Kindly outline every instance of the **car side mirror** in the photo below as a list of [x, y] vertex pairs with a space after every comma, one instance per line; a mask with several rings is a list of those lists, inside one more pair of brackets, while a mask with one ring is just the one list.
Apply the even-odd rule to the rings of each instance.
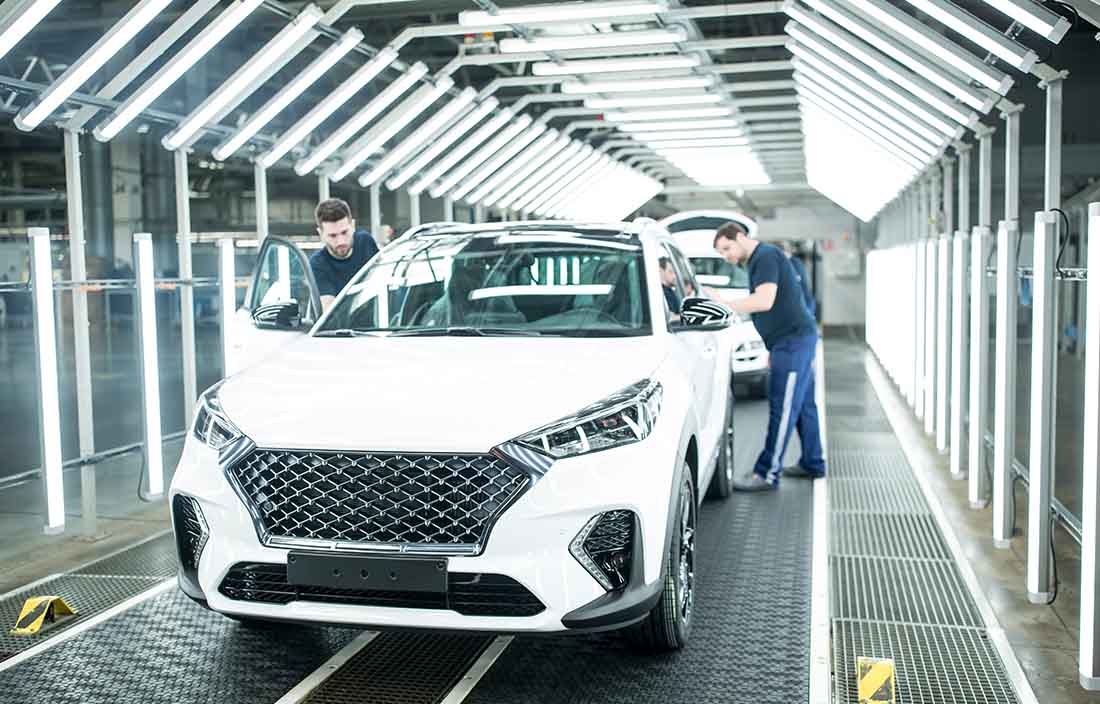
[[267, 329], [293, 330], [300, 327], [302, 322], [299, 304], [295, 298], [291, 300], [258, 306], [252, 313], [251, 317], [256, 328]]
[[706, 298], [688, 297], [683, 302], [681, 308], [678, 329], [686, 331], [714, 331], [726, 329], [731, 326], [733, 314], [731, 310], [721, 303]]

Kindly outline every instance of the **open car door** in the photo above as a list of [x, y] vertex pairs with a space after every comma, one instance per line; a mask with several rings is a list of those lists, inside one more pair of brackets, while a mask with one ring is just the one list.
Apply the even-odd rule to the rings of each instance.
[[278, 237], [268, 236], [260, 247], [257, 264], [242, 307], [227, 320], [227, 346], [225, 376], [229, 376], [268, 357], [274, 352], [306, 334], [321, 314], [320, 298], [308, 259], [300, 248], [294, 243]]

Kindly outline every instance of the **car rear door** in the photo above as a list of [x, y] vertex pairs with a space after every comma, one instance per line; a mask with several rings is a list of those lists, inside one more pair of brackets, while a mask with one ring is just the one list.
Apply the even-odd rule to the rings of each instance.
[[[291, 342], [304, 336], [319, 317], [321, 310], [320, 298], [308, 259], [297, 243], [278, 237], [270, 236], [264, 239], [258, 254], [257, 264], [242, 307], [226, 318], [224, 343], [226, 348], [224, 376], [228, 376], [260, 361]], [[272, 318], [274, 313], [291, 310], [291, 303], [297, 304], [297, 318], [285, 316], [276, 321]]]

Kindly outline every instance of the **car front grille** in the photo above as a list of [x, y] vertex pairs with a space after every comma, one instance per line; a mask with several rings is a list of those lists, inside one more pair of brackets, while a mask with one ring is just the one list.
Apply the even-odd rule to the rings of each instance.
[[546, 608], [533, 594], [515, 580], [502, 575], [470, 573], [448, 573], [448, 591], [444, 593], [345, 589], [288, 584], [285, 564], [238, 563], [229, 571], [219, 587], [221, 593], [231, 600], [282, 605], [297, 601], [303, 601], [366, 606], [452, 610], [464, 615], [516, 617], [534, 616]]
[[481, 551], [493, 522], [529, 485], [529, 476], [496, 455], [450, 455], [355, 453], [255, 449], [231, 466], [228, 472], [258, 522], [264, 542], [278, 543], [281, 538], [344, 544], [437, 547], [472, 553]]

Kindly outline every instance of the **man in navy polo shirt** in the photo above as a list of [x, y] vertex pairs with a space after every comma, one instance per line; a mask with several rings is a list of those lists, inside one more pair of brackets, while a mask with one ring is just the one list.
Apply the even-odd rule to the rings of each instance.
[[315, 211], [315, 219], [317, 230], [324, 247], [311, 255], [310, 262], [323, 309], [328, 310], [336, 296], [359, 270], [378, 252], [378, 246], [367, 231], [356, 230], [349, 204], [341, 199], [332, 198], [319, 203]]
[[[732, 222], [721, 227], [715, 235], [714, 248], [730, 263], [747, 265], [750, 281], [750, 296], [726, 304], [737, 312], [751, 314], [753, 322], [770, 353], [769, 422], [765, 445], [748, 480], [734, 482], [735, 489], [743, 491], [763, 491], [777, 488], [781, 474], [821, 477], [826, 469], [821, 443], [819, 422], [815, 399], [814, 363], [818, 338], [816, 325], [804, 302], [801, 287], [791, 264], [779, 248], [750, 238], [742, 227]], [[791, 433], [797, 428], [802, 447], [802, 456], [798, 466], [784, 470], [782, 462]]]

